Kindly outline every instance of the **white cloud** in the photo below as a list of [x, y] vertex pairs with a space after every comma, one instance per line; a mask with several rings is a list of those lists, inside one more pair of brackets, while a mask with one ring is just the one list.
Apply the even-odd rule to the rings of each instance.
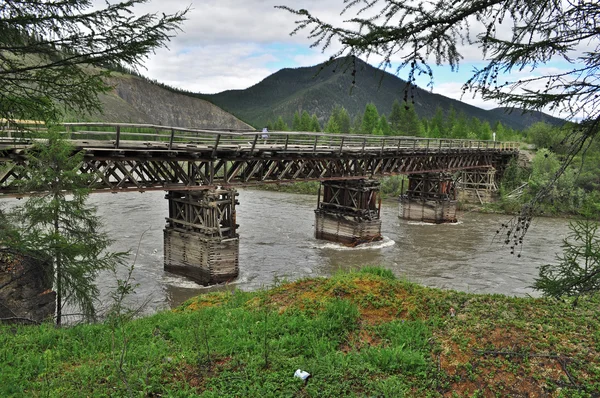
[[433, 91], [435, 93], [446, 96], [483, 109], [492, 109], [498, 107], [498, 104], [490, 101], [484, 101], [479, 94], [474, 94], [469, 92], [463, 93], [462, 89], [463, 83], [453, 82], [445, 82], [434, 86]]
[[214, 93], [230, 89], [244, 89], [254, 84], [276, 71], [264, 65], [277, 60], [274, 55], [263, 52], [261, 48], [254, 44], [241, 44], [219, 45], [212, 45], [191, 48], [184, 52], [166, 51], [160, 51], [146, 63], [147, 71], [142, 72], [147, 76], [172, 86], [195, 92]]

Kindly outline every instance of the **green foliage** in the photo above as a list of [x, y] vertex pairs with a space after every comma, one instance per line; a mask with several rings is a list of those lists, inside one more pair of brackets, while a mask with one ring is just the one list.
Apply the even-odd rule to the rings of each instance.
[[527, 141], [533, 144], [539, 149], [543, 148], [552, 149], [559, 147], [557, 145], [562, 139], [560, 132], [561, 131], [546, 123], [540, 122], [534, 124], [528, 128], [525, 132], [527, 139]]
[[364, 134], [372, 134], [378, 130], [379, 124], [379, 114], [376, 107], [373, 103], [368, 103], [365, 108], [364, 115], [363, 113], [361, 128], [360, 132]]
[[306, 110], [304, 110], [301, 115], [300, 120], [300, 130], [298, 131], [311, 131], [311, 118], [309, 114]]
[[56, 133], [49, 133], [47, 143], [37, 144], [27, 154], [27, 164], [19, 167], [30, 176], [29, 180], [21, 183], [20, 190], [25, 193], [36, 192], [10, 214], [16, 228], [13, 232], [10, 240], [0, 242], [0, 246], [7, 246], [18, 252], [38, 258], [52, 260], [53, 272], [49, 276], [53, 282], [57, 293], [57, 324], [61, 324], [63, 305], [68, 304], [76, 305], [87, 319], [95, 319], [95, 305], [99, 293], [95, 283], [95, 278], [100, 271], [112, 269], [123, 260], [124, 253], [112, 253], [105, 251], [111, 243], [109, 236], [101, 230], [102, 225], [95, 213], [96, 209], [86, 203], [89, 192], [88, 188], [93, 182], [94, 174], [79, 174], [79, 168], [83, 157], [83, 153], [74, 153], [74, 149]]
[[321, 127], [317, 117], [314, 113], [311, 118], [310, 126], [310, 130], [308, 131], [315, 132], [321, 132]]
[[567, 238], [563, 240], [562, 246], [563, 250], [562, 255], [557, 256], [558, 264], [550, 264], [540, 267], [539, 276], [533, 286], [537, 290], [542, 291], [544, 295], [556, 298], [560, 298], [564, 296], [579, 296], [592, 294], [600, 291], [600, 239], [597, 235], [598, 223], [588, 220], [581, 220], [569, 223], [570, 232]]
[[144, 14], [134, 11], [136, 5], [146, 1], [140, 0], [113, 3], [102, 7], [96, 7], [89, 1], [80, 0], [51, 2], [18, 1], [4, 2], [0, 10], [0, 36], [2, 40], [2, 72], [0, 76], [0, 90], [2, 97], [0, 104], [0, 119], [32, 119], [52, 122], [59, 121], [64, 110], [85, 113], [99, 109], [100, 105], [98, 95], [113, 88], [103, 79], [110, 74], [106, 68], [115, 65], [140, 66], [148, 55], [168, 42], [184, 21], [187, 10], [171, 14]]
[[358, 113], [354, 118], [353, 123], [351, 129], [351, 133], [356, 134], [360, 134], [362, 133], [363, 115], [362, 113]]
[[389, 280], [395, 280], [397, 279], [393, 272], [391, 270], [384, 268], [380, 267], [366, 266], [360, 269], [359, 272], [362, 273], [376, 275]]
[[272, 128], [276, 131], [289, 131], [289, 126], [284, 121], [282, 117], [280, 115]]
[[461, 139], [474, 138], [478, 138], [474, 133], [472, 135], [466, 116], [461, 112], [456, 118], [453, 123], [452, 129], [451, 130], [451, 134], [453, 138]]
[[350, 117], [347, 110], [342, 106], [335, 106], [332, 112], [332, 115], [339, 128], [340, 133], [345, 134], [349, 134], [351, 131], [351, 122]]
[[509, 193], [523, 185], [528, 179], [530, 174], [529, 170], [523, 167], [521, 167], [516, 159], [511, 159], [504, 173], [501, 183], [501, 191], [505, 193]]
[[491, 128], [490, 124], [486, 121], [480, 124], [480, 128], [478, 130], [474, 130], [478, 133], [478, 138], [482, 140], [492, 140], [493, 137]]
[[324, 132], [328, 133], [337, 134], [341, 133], [341, 129], [333, 115], [331, 115], [326, 125], [325, 124]]
[[392, 105], [392, 109], [389, 118], [390, 128], [394, 135], [401, 135], [402, 127], [402, 108], [399, 101], [395, 99]]
[[561, 165], [556, 155], [548, 150], [543, 149], [537, 152], [532, 162], [532, 171], [529, 180], [529, 189], [527, 193], [529, 198], [533, 197], [543, 190], [544, 194], [541, 204], [541, 208], [546, 211], [553, 213], [575, 213], [582, 208], [584, 200], [585, 192], [576, 185], [577, 174], [576, 170], [569, 168], [557, 179], [555, 177]]
[[430, 138], [448, 137], [448, 131], [446, 127], [446, 122], [444, 117], [443, 110], [439, 107], [437, 107], [435, 113], [429, 124], [431, 133], [429, 135]]
[[302, 125], [299, 112], [297, 110], [294, 114], [293, 118], [292, 129], [294, 131], [301, 131]]
[[381, 115], [378, 126], [378, 131], [380, 131], [381, 135], [390, 136], [392, 132], [389, 124], [385, 115]]

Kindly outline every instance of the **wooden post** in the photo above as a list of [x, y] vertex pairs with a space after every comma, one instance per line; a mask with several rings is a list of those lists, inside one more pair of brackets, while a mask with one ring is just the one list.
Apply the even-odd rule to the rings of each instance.
[[171, 128], [169, 143], [168, 148], [170, 150], [172, 149], [174, 138], [174, 134], [175, 132], [173, 128]]
[[120, 142], [120, 125], [117, 125], [116, 128], [116, 138], [115, 147], [118, 148], [119, 148]]
[[321, 196], [322, 184], [319, 184], [318, 192], [317, 199], [318, 197], [317, 204], [317, 208], [319, 208], [320, 202], [321, 200]]
[[255, 134], [254, 140], [253, 140], [250, 153], [252, 155], [254, 152], [255, 147], [258, 139], [259, 137], [259, 135], [257, 134]]
[[220, 140], [221, 136], [220, 132], [217, 136], [213, 150], [212, 155], [213, 160], [216, 156], [217, 152], [217, 150]]

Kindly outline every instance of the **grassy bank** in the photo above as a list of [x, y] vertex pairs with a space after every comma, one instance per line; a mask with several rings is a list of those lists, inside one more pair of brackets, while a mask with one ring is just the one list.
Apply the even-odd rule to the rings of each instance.
[[[208, 397], [305, 396], [331, 397], [350, 396], [563, 396], [597, 396], [600, 386], [600, 296], [582, 300], [577, 308], [545, 299], [513, 298], [497, 295], [478, 295], [433, 289], [394, 279], [389, 271], [369, 267], [359, 272], [287, 283], [267, 291], [215, 293], [194, 298], [176, 310], [121, 324], [117, 322], [60, 329], [47, 325], [39, 327], [0, 327], [0, 396], [189, 396], [195, 394]], [[292, 376], [298, 368], [312, 374], [306, 383]]]

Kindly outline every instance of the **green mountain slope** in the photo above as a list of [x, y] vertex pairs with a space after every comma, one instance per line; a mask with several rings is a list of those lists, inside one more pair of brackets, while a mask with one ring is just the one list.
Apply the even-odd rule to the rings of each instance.
[[[274, 121], [281, 115], [290, 126], [294, 112], [306, 110], [310, 114], [316, 114], [321, 123], [325, 122], [335, 106], [344, 106], [352, 117], [364, 110], [367, 103], [374, 102], [380, 114], [389, 114], [394, 100], [403, 100], [407, 86], [406, 82], [394, 75], [380, 70], [358, 59], [354, 68], [348, 58], [342, 58], [329, 65], [324, 63], [315, 66], [280, 70], [257, 84], [245, 90], [230, 90], [215, 94], [201, 96], [256, 127], [265, 126], [269, 120]], [[522, 115], [518, 110], [509, 114], [502, 108], [487, 111], [447, 97], [417, 88], [408, 92], [408, 100], [414, 100], [416, 111], [420, 117], [431, 118], [439, 106], [446, 112], [452, 107], [458, 112], [494, 124], [498, 122], [515, 129], [523, 129], [538, 121], [545, 121], [551, 124], [563, 124], [562, 120], [540, 113]], [[355, 77], [351, 76], [355, 70]]]

